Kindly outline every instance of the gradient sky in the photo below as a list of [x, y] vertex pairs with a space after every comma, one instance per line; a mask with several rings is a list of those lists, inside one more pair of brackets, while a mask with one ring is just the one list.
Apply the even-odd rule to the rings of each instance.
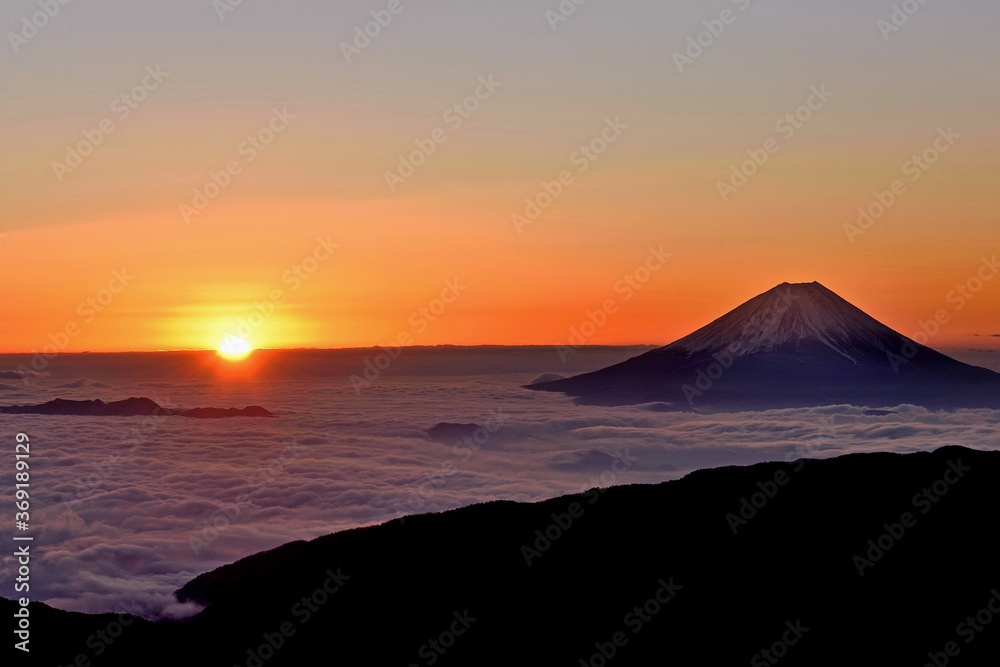
[[[1000, 278], [963, 297], [953, 290], [995, 270], [982, 265], [1000, 251], [998, 186], [1000, 6], [983, 0], [925, 4], [886, 38], [878, 22], [892, 20], [890, 1], [589, 0], [553, 29], [545, 12], [558, 10], [559, 0], [400, 0], [401, 12], [348, 64], [341, 46], [390, 2], [244, 1], [221, 19], [211, 0], [69, 2], [29, 39], [10, 41], [41, 8], [37, 1], [7, 0], [0, 9], [2, 179], [0, 352], [28, 352], [53, 343], [65, 351], [213, 348], [280, 290], [281, 301], [246, 336], [254, 346], [368, 346], [390, 343], [406, 333], [416, 344], [559, 344], [608, 298], [619, 308], [587, 343], [668, 343], [778, 283], [817, 280], [907, 336], [942, 312], [948, 321], [928, 339], [931, 346], [1000, 347]], [[773, 136], [781, 148], [724, 202], [717, 184]], [[384, 175], [440, 127], [447, 140], [392, 192]], [[573, 178], [555, 202], [519, 233], [511, 219], [565, 169]], [[232, 161], [240, 171], [203, 212], [185, 221], [179, 209]], [[898, 178], [906, 189], [871, 227], [851, 240], [845, 229]], [[673, 57], [726, 9], [732, 22], [680, 73]], [[601, 134], [609, 117], [629, 126], [583, 173], [572, 155]], [[614, 287], [660, 247], [673, 256], [630, 298]], [[52, 165], [103, 123], [115, 126], [77, 167], [59, 177]], [[949, 128], [959, 137], [915, 183], [906, 164]], [[788, 138], [775, 124], [806, 102], [814, 85], [834, 94]], [[295, 116], [251, 162], [241, 144], [271, 122], [276, 108]], [[457, 128], [443, 114], [476, 91], [481, 76], [501, 83]], [[168, 74], [122, 119], [120, 99], [158, 67]], [[456, 278], [464, 290], [432, 322], [421, 314]], [[340, 246], [308, 272], [319, 238]], [[120, 294], [106, 292], [115, 270], [130, 276]]]

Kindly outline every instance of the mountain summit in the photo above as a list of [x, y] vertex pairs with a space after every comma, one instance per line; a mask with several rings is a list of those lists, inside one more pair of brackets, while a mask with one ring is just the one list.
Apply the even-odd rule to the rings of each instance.
[[924, 346], [881, 323], [819, 283], [780, 284], [676, 342], [605, 369], [575, 377], [529, 385], [531, 389], [566, 392], [584, 403], [609, 404], [669, 403], [661, 409], [741, 410], [822, 405], [843, 403], [876, 407], [911, 403], [932, 408], [1000, 407], [1000, 374], [959, 362]]
[[792, 284], [784, 283], [752, 299], [710, 324], [668, 346], [683, 348], [693, 353], [706, 350], [716, 350], [727, 347], [737, 356], [769, 351], [786, 344], [810, 340], [822, 343], [851, 361], [856, 361], [860, 352], [854, 345], [859, 341], [875, 342], [887, 334], [898, 339], [899, 335], [817, 282]]

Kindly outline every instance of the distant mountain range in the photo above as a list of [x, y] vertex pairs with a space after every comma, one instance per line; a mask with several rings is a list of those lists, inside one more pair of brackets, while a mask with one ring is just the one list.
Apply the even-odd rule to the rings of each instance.
[[[186, 623], [152, 623], [113, 615], [87, 616], [30, 604], [32, 665], [94, 664], [103, 666], [166, 665], [265, 667], [316, 665], [488, 666], [549, 665], [854, 665], [995, 664], [1000, 652], [1000, 559], [996, 558], [995, 518], [1000, 512], [1000, 454], [947, 446], [932, 453], [866, 454], [700, 471], [664, 484], [613, 487], [532, 504], [498, 501], [433, 515], [421, 515], [284, 545], [199, 576], [177, 591], [178, 598], [208, 605]], [[0, 599], [0, 615], [10, 620], [18, 603]]]
[[578, 398], [581, 403], [618, 405], [660, 402], [665, 409], [723, 411], [843, 404], [876, 407], [909, 403], [934, 409], [975, 408], [1000, 408], [1000, 373], [962, 363], [928, 348], [882, 324], [820, 284], [814, 283], [782, 284], [754, 298], [693, 333], [670, 344], [596, 372], [560, 379], [543, 378], [527, 388], [565, 393]]
[[37, 405], [0, 407], [0, 414], [31, 414], [54, 415], [95, 416], [179, 416], [199, 418], [254, 417], [275, 417], [272, 413], [260, 406], [249, 406], [241, 409], [231, 408], [211, 408], [173, 409], [161, 407], [149, 398], [133, 398], [105, 403], [101, 400], [78, 400], [56, 399]]

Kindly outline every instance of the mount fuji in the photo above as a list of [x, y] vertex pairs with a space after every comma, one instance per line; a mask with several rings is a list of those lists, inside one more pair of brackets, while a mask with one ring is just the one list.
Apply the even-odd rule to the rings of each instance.
[[935, 409], [976, 408], [1000, 408], [1000, 374], [954, 360], [889, 328], [817, 282], [779, 285], [755, 297], [706, 326], [666, 346], [598, 371], [564, 379], [541, 381], [528, 385], [530, 389], [565, 393], [586, 404], [619, 405], [654, 403], [653, 409], [672, 410], [729, 411], [844, 404], [875, 407], [893, 406], [907, 403]]

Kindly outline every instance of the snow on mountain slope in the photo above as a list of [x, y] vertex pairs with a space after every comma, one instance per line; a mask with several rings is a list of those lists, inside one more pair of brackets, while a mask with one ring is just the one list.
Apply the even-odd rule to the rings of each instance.
[[804, 340], [815, 340], [855, 363], [860, 363], [863, 355], [859, 353], [863, 344], [874, 345], [881, 349], [889, 338], [900, 339], [899, 335], [817, 282], [792, 284], [784, 283], [750, 300], [711, 323], [666, 347], [683, 349], [691, 353], [726, 349], [737, 357], [769, 351], [788, 343], [798, 343]]

